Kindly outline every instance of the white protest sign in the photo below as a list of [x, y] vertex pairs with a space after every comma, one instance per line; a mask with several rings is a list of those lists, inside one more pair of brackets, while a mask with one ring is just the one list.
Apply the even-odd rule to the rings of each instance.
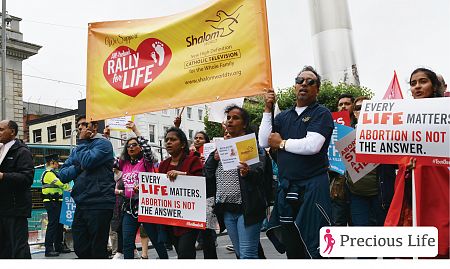
[[205, 159], [207, 159], [211, 153], [212, 152], [216, 150], [216, 146], [215, 143], [205, 143], [203, 146], [203, 157], [204, 155]]
[[231, 99], [221, 101], [213, 102], [208, 104], [209, 110], [208, 121], [222, 123], [225, 119], [225, 108], [231, 105], [236, 105], [240, 107], [242, 107], [244, 100], [243, 96], [239, 98]]
[[450, 98], [426, 98], [422, 99], [403, 100], [399, 99], [392, 100], [370, 101], [364, 100], [358, 121], [356, 137], [356, 154], [359, 161], [378, 163], [407, 163], [410, 157], [415, 157], [420, 165], [435, 165], [450, 166]]
[[249, 165], [254, 164], [259, 162], [258, 148], [256, 142], [256, 138], [254, 133], [246, 135], [221, 141], [216, 141], [216, 145], [224, 171], [236, 169], [240, 162], [245, 162]]
[[206, 185], [204, 177], [188, 176], [177, 176], [176, 180], [172, 182], [168, 179], [166, 174], [139, 172], [139, 202], [138, 221], [143, 222], [185, 227], [200, 229], [205, 229], [206, 225]]
[[130, 129], [126, 128], [126, 123], [127, 125], [128, 121], [134, 121], [134, 116], [125, 116], [123, 117], [115, 118], [106, 120], [106, 125], [112, 130], [126, 132], [132, 131]]
[[335, 146], [341, 155], [341, 159], [344, 164], [349, 175], [353, 182], [355, 183], [374, 169], [380, 164], [356, 162], [355, 143], [356, 145], [355, 138], [356, 132], [357, 131], [353, 130], [343, 138], [335, 142]]

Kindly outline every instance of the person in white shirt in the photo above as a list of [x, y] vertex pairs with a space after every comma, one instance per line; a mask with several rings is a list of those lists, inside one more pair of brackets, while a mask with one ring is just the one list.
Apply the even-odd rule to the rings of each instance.
[[269, 147], [277, 151], [279, 186], [278, 193], [267, 232], [268, 237], [279, 251], [285, 250], [288, 258], [320, 258], [319, 249], [319, 231], [321, 227], [331, 225], [331, 203], [329, 193], [329, 181], [327, 172], [329, 165], [327, 153], [329, 144], [334, 126], [330, 110], [317, 103], [317, 97], [320, 87], [320, 77], [312, 67], [306, 65], [295, 79], [296, 106], [282, 112], [275, 117], [273, 125], [271, 119], [271, 112], [275, 103], [275, 92], [270, 88], [265, 95], [265, 108], [259, 132], [259, 145], [265, 148]]

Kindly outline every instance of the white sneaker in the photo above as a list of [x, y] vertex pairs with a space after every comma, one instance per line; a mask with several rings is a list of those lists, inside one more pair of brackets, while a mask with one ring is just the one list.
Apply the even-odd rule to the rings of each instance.
[[113, 257], [112, 259], [124, 259], [124, 255], [122, 253], [118, 252], [116, 252], [116, 253]]
[[136, 248], [134, 251], [134, 259], [140, 259], [141, 257], [138, 250]]

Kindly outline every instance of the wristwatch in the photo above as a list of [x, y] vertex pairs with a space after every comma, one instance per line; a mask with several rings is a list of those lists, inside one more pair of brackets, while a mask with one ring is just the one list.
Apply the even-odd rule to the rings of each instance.
[[282, 140], [279, 146], [279, 149], [284, 150], [285, 148], [286, 140]]

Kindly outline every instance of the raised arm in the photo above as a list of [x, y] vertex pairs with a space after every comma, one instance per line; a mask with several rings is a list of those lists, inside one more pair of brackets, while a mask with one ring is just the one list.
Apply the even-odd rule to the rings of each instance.
[[61, 182], [66, 183], [67, 183], [75, 179], [82, 171], [81, 167], [79, 163], [79, 162], [73, 160], [76, 150], [78, 149], [75, 149], [71, 154], [69, 157], [61, 167], [58, 172], [57, 175]]
[[93, 169], [100, 166], [104, 163], [113, 159], [113, 149], [111, 143], [107, 140], [103, 138], [98, 138], [91, 142], [96, 144], [90, 147], [89, 145], [89, 141], [82, 141], [78, 147], [76, 151], [75, 158], [80, 164], [82, 169]]
[[268, 140], [270, 135], [272, 131], [272, 116], [274, 105], [276, 101], [276, 97], [275, 93], [273, 89], [267, 89], [267, 91], [264, 96], [265, 105], [264, 110], [264, 111], [261, 123], [258, 136], [259, 136], [259, 143], [260, 147], [265, 148], [269, 147], [269, 143]]

